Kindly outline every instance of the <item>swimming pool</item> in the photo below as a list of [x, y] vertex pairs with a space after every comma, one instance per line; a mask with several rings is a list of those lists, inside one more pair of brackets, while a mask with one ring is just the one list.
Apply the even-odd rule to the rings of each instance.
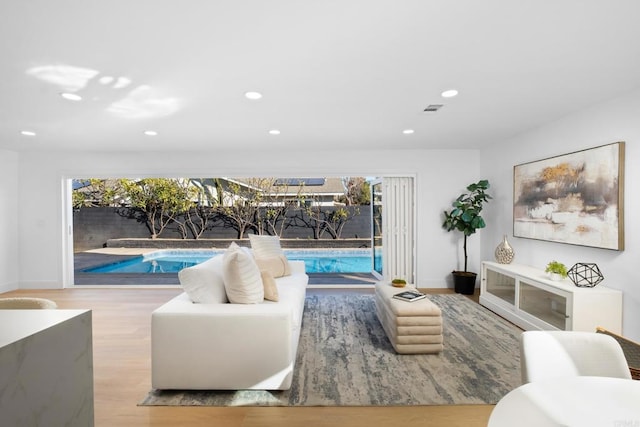
[[[224, 250], [159, 250], [127, 260], [90, 268], [82, 270], [86, 273], [102, 274], [117, 273], [141, 273], [145, 274], [168, 273], [176, 273], [185, 268], [198, 264], [224, 252]], [[331, 250], [285, 250], [284, 251], [289, 260], [304, 260], [307, 273], [369, 273], [372, 269], [371, 251], [367, 249]]]

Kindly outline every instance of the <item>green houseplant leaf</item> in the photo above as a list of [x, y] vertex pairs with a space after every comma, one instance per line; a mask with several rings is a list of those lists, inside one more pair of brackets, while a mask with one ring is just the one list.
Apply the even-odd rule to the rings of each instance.
[[559, 275], [563, 278], [567, 277], [568, 274], [566, 266], [562, 263], [555, 260], [554, 260], [550, 262], [549, 262], [546, 267], [545, 272], [550, 273], [558, 274]]
[[464, 234], [464, 271], [467, 272], [467, 264], [468, 260], [467, 249], [467, 237], [473, 234], [479, 229], [486, 227], [486, 223], [480, 214], [484, 206], [492, 197], [485, 192], [490, 188], [489, 180], [481, 180], [466, 186], [467, 192], [462, 194], [452, 203], [453, 210], [444, 212], [444, 221], [442, 225], [447, 231], [457, 230]]

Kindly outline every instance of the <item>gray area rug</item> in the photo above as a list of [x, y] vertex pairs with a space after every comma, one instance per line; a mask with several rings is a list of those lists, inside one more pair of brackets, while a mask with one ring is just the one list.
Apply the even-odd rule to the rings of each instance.
[[152, 390], [140, 405], [163, 406], [373, 406], [407, 405], [494, 404], [503, 396], [520, 384], [519, 329], [476, 303], [461, 295], [430, 295], [429, 299], [442, 308], [444, 327], [444, 352], [433, 355], [400, 355], [395, 353], [376, 316], [373, 295], [328, 295], [307, 297], [292, 389], [285, 391], [162, 391]]

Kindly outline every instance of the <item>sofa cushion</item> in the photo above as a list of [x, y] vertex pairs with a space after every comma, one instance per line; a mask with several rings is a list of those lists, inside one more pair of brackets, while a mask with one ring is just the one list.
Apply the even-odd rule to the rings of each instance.
[[276, 302], [279, 301], [279, 297], [277, 285], [275, 280], [273, 276], [270, 272], [266, 271], [261, 271], [261, 278], [263, 283], [264, 293], [264, 299], [267, 300]]
[[244, 251], [234, 241], [225, 252], [223, 258], [223, 270], [224, 285], [228, 299], [231, 303], [246, 304], [254, 304], [261, 303], [264, 299], [264, 289], [259, 269], [253, 258]]
[[295, 337], [299, 336], [305, 302], [306, 288], [307, 280], [308, 280], [306, 275], [295, 274], [292, 275], [276, 279], [279, 295], [279, 302], [277, 303], [291, 308], [293, 321], [292, 324], [293, 328], [292, 331]]
[[223, 255], [217, 255], [210, 259], [197, 265], [180, 270], [178, 274], [180, 284], [193, 303], [204, 303], [208, 304], [215, 303], [224, 303], [228, 302], [222, 273]]
[[267, 270], [271, 272], [275, 278], [285, 276], [291, 274], [288, 261], [281, 247], [279, 236], [255, 235], [249, 235], [253, 255], [261, 270]]

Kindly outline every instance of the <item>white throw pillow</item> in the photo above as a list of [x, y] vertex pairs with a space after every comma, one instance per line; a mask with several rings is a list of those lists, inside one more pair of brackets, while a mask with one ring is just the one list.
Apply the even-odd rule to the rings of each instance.
[[244, 251], [234, 242], [229, 247], [224, 255], [223, 262], [223, 272], [224, 284], [227, 296], [231, 303], [246, 304], [252, 304], [261, 303], [264, 299], [264, 289], [259, 269], [253, 258]]
[[275, 278], [290, 275], [290, 267], [287, 259], [281, 247], [279, 236], [257, 235], [249, 235], [249, 237], [254, 256], [261, 270], [269, 270]]
[[257, 259], [263, 259], [276, 258], [284, 254], [284, 253], [281, 247], [279, 236], [257, 235], [250, 234], [249, 236], [251, 247], [253, 251], [253, 256]]
[[223, 255], [217, 255], [210, 259], [197, 265], [180, 270], [178, 274], [179, 280], [181, 285], [190, 298], [195, 303], [228, 303], [222, 274], [223, 272]]

